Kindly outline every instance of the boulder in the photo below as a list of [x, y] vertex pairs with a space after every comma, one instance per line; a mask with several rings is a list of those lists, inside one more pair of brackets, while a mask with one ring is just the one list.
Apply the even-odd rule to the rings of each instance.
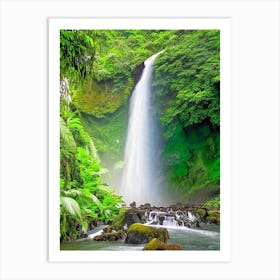
[[130, 207], [135, 208], [136, 208], [136, 202], [134, 200], [131, 204], [130, 202]]
[[151, 204], [150, 203], [146, 203], [142, 205], [141, 204], [139, 208], [142, 209], [147, 210], [151, 209]]
[[179, 202], [180, 203], [173, 204], [168, 207], [169, 208], [170, 208], [174, 211], [183, 209], [185, 206], [185, 205]]
[[134, 208], [132, 209], [128, 209], [126, 212], [125, 218], [127, 226], [129, 227], [131, 225], [135, 223], [145, 223], [147, 221], [147, 217], [145, 215], [145, 210], [137, 209], [138, 208]]
[[199, 214], [200, 218], [202, 218], [206, 217], [207, 213], [207, 212], [205, 208], [199, 208], [195, 210], [195, 213]]
[[147, 243], [153, 239], [156, 238], [160, 240], [160, 241], [167, 242], [167, 238], [168, 240], [170, 238], [167, 229], [163, 228], [160, 229], [144, 225], [139, 223], [136, 223], [131, 225], [128, 229], [127, 235], [125, 241], [125, 243], [134, 244], [143, 244]]
[[103, 230], [103, 233], [111, 233], [113, 229], [111, 226], [106, 226], [108, 227], [103, 228], [102, 232]]
[[161, 215], [159, 215], [158, 220], [159, 220], [159, 224], [162, 225], [163, 225], [163, 221], [165, 220], [165, 216]]
[[182, 250], [181, 245], [175, 244], [167, 244], [161, 241], [156, 238], [154, 238], [148, 243], [147, 243], [143, 249], [144, 250]]
[[120, 209], [120, 211], [118, 215], [113, 221], [111, 225], [111, 228], [117, 231], [120, 230], [124, 229], [124, 227], [126, 223], [126, 210], [127, 209], [124, 208]]
[[207, 212], [207, 216], [205, 218], [207, 222], [214, 224], [220, 224], [220, 211], [218, 210], [208, 210]]
[[126, 235], [126, 232], [123, 230], [119, 230], [121, 231], [113, 231], [109, 233], [104, 233], [100, 235], [95, 236], [93, 239], [93, 240], [98, 241], [114, 241], [124, 239]]

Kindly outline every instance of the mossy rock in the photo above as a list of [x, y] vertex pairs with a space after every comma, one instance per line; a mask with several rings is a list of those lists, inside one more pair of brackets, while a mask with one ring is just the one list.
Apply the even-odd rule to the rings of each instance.
[[143, 250], [182, 250], [181, 245], [175, 244], [167, 244], [161, 241], [156, 238], [155, 238], [150, 241], [150, 242], [146, 244]]
[[133, 82], [132, 78], [128, 78], [120, 85], [122, 86], [118, 88], [110, 81], [97, 82], [97, 81], [91, 79], [74, 91], [73, 102], [76, 107], [81, 111], [88, 114], [95, 116], [97, 118], [102, 118], [111, 113], [115, 112], [127, 99], [133, 87]]
[[208, 216], [206, 218], [207, 221], [214, 224], [220, 224], [220, 211], [218, 210], [208, 210], [207, 212]]
[[103, 228], [102, 232], [103, 230], [103, 233], [111, 233], [113, 229], [112, 226], [108, 226], [104, 228]]
[[93, 240], [98, 241], [114, 241], [124, 239], [125, 235], [126, 237], [126, 232], [123, 230], [119, 230], [121, 231], [106, 233], [104, 233], [100, 235], [95, 236], [93, 239]]
[[118, 215], [113, 221], [111, 225], [111, 228], [117, 231], [123, 229], [125, 224], [126, 224], [126, 210], [127, 209], [123, 208], [121, 209], [120, 210], [120, 211]]
[[160, 229], [144, 225], [139, 223], [135, 223], [130, 226], [128, 230], [126, 240], [125, 238], [125, 243], [134, 244], [144, 244], [149, 242], [153, 239], [156, 238], [161, 241], [163, 242], [167, 242], [167, 238], [168, 240], [170, 238], [167, 229], [163, 228], [164, 229]]
[[207, 213], [206, 209], [202, 208], [198, 208], [198, 210], [197, 208], [195, 212], [198, 213], [201, 218], [204, 218], [207, 214]]

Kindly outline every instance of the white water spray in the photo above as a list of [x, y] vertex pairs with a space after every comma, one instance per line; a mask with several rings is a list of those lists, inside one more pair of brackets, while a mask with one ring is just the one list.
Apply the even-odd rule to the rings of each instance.
[[159, 157], [158, 136], [157, 126], [152, 105], [151, 87], [153, 67], [153, 64], [157, 56], [163, 52], [159, 52], [146, 60], [144, 69], [141, 78], [135, 88], [130, 101], [128, 130], [126, 139], [125, 154], [125, 165], [123, 173], [122, 183], [120, 192], [127, 204], [134, 201], [138, 204], [142, 204], [147, 202], [152, 203], [160, 203], [160, 198], [158, 194], [159, 177], [158, 172]]

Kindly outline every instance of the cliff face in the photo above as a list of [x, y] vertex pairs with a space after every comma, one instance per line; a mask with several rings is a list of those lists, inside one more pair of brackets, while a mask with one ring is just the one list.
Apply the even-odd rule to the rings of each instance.
[[[96, 81], [92, 81], [83, 91], [79, 100], [79, 109], [81, 112], [81, 120], [86, 130], [94, 142], [101, 158], [104, 167], [109, 170], [109, 175], [105, 175], [103, 176], [107, 183], [117, 189], [120, 183], [123, 164], [124, 151], [128, 122], [129, 98], [135, 86], [141, 77], [144, 67], [144, 62], [140, 62], [136, 67], [129, 80], [124, 91], [117, 93], [113, 93], [113, 85], [108, 82], [107, 92], [105, 89], [105, 84], [100, 85]], [[102, 102], [101, 97], [103, 97], [103, 106], [96, 103]], [[107, 109], [111, 107], [111, 112]], [[78, 101], [76, 97], [76, 106]]]
[[140, 79], [144, 68], [145, 67], [144, 62], [142, 62], [138, 64], [135, 68], [134, 75], [133, 74], [134, 78], [134, 85], [136, 85]]

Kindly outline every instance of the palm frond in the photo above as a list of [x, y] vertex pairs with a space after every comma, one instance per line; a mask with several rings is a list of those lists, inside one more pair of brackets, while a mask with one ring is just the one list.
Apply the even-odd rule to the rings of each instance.
[[97, 205], [101, 212], [105, 209], [104, 208], [102, 204], [98, 198], [93, 194], [91, 194], [91, 198], [95, 205], [96, 204]]
[[81, 210], [79, 205], [76, 200], [70, 197], [65, 197], [65, 196], [60, 198], [60, 202], [63, 208], [71, 215], [76, 218], [81, 220]]
[[104, 185], [98, 185], [97, 188], [98, 190], [108, 193], [112, 193], [115, 191], [113, 189], [108, 186]]

